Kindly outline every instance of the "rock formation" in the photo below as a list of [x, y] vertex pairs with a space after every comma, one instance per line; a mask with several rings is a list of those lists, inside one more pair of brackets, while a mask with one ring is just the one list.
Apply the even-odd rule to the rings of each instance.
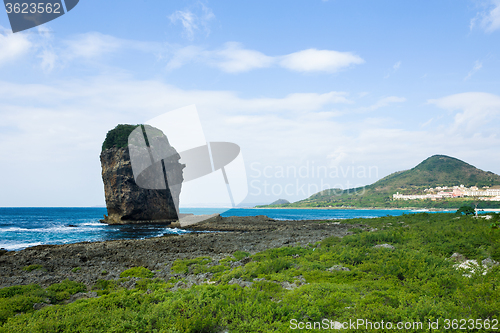
[[145, 223], [167, 223], [178, 219], [178, 213], [179, 199], [182, 182], [182, 170], [185, 166], [179, 162], [180, 157], [175, 149], [170, 145], [166, 136], [159, 130], [147, 125], [119, 125], [114, 129], [109, 131], [103, 144], [102, 151], [100, 156], [106, 203], [108, 214], [102, 222], [110, 224]]

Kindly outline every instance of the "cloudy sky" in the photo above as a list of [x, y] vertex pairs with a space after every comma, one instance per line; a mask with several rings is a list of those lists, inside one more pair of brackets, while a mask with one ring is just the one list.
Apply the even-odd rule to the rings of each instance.
[[12, 35], [6, 12], [0, 15], [0, 169], [2, 173], [0, 206], [89, 206], [105, 204], [99, 156], [102, 143], [108, 130], [121, 123], [140, 123], [174, 109], [195, 104], [208, 141], [227, 141], [237, 143], [241, 148], [247, 171], [249, 191], [246, 203], [261, 203], [283, 198], [293, 201], [304, 198], [323, 188], [367, 185], [393, 172], [411, 168], [429, 156], [443, 154], [461, 159], [479, 168], [500, 174], [500, 0], [386, 1], [330, 0], [274, 1], [110, 1], [82, 0], [71, 12], [42, 26]]

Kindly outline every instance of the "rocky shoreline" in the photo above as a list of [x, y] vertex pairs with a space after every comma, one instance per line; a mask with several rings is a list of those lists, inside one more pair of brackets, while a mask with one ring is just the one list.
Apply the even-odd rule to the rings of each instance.
[[[365, 225], [344, 224], [334, 221], [316, 221], [312, 220], [290, 221], [277, 221], [264, 216], [254, 217], [217, 217], [185, 228], [196, 232], [180, 235], [170, 235], [139, 240], [120, 240], [97, 242], [88, 242], [60, 245], [41, 245], [18, 251], [0, 253], [0, 288], [16, 285], [39, 284], [43, 287], [69, 279], [84, 283], [90, 289], [100, 279], [112, 280], [119, 278], [120, 273], [129, 268], [137, 266], [143, 266], [153, 271], [156, 277], [167, 280], [178, 275], [171, 272], [172, 263], [177, 259], [189, 259], [201, 256], [210, 256], [215, 264], [220, 260], [239, 250], [253, 254], [271, 248], [300, 245], [306, 246], [331, 236], [341, 237], [350, 234], [349, 228], [367, 228]], [[38, 267], [30, 271], [27, 266]]]

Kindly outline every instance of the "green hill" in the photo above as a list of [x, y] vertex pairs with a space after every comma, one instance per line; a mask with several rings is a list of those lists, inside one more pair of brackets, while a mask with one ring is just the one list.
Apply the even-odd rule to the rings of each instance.
[[[474, 186], [490, 186], [500, 185], [500, 176], [490, 172], [486, 172], [456, 158], [442, 155], [435, 155], [425, 160], [412, 169], [393, 173], [370, 185], [363, 187], [345, 190], [335, 189], [326, 190], [315, 194], [308, 198], [288, 205], [280, 205], [284, 207], [373, 207], [395, 208], [412, 207], [441, 208], [456, 208], [464, 204], [468, 204], [473, 201], [467, 198], [453, 199], [444, 199], [435, 201], [427, 200], [412, 200], [408, 201], [400, 200], [392, 201], [392, 195], [397, 192], [404, 194], [423, 194], [423, 190], [430, 187], [463, 185], [467, 187]], [[500, 207], [500, 202], [482, 202], [477, 207], [484, 208]]]
[[425, 186], [429, 187], [463, 185], [467, 187], [474, 186], [480, 187], [485, 186], [500, 185], [500, 176], [490, 172], [486, 172], [458, 159], [452, 157], [441, 155], [435, 155], [425, 160], [411, 170], [395, 173], [384, 178], [375, 183], [376, 187], [391, 186], [395, 186], [403, 188], [414, 186]]
[[275, 201], [268, 205], [271, 205], [269, 206], [273, 205], [277, 205], [290, 204], [290, 202], [288, 200], [284, 199], [279, 199]]

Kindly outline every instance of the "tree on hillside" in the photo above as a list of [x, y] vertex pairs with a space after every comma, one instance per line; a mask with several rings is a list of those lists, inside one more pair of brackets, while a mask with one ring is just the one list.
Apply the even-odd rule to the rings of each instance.
[[475, 209], [473, 207], [469, 206], [461, 206], [456, 212], [456, 214], [463, 215], [461, 214], [468, 215], [475, 215]]

